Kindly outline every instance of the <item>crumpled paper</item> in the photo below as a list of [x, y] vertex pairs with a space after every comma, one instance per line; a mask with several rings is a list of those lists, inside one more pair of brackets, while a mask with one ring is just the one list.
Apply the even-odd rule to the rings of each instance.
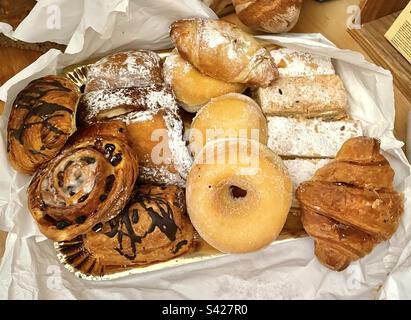
[[[119, 1], [92, 1], [106, 6], [95, 6], [84, 0], [82, 9], [70, 16], [74, 33], [68, 40], [68, 30], [52, 36], [68, 42], [68, 49], [64, 54], [57, 50], [51, 50], [7, 82], [0, 89], [0, 99], [7, 101], [5, 115], [0, 120], [0, 160], [4, 165], [0, 167], [0, 229], [8, 231], [5, 253], [0, 266], [0, 298], [5, 299], [183, 299], [336, 299], [372, 299], [411, 298], [411, 185], [410, 166], [401, 148], [403, 143], [396, 140], [393, 134], [394, 122], [394, 102], [392, 76], [388, 71], [367, 62], [360, 54], [336, 48], [320, 34], [291, 34], [260, 37], [280, 45], [332, 57], [337, 71], [343, 80], [348, 92], [350, 112], [354, 117], [360, 120], [367, 135], [380, 138], [382, 149], [395, 171], [395, 186], [405, 195], [405, 210], [400, 227], [390, 240], [379, 245], [370, 254], [340, 273], [331, 271], [322, 266], [315, 258], [312, 238], [305, 238], [272, 245], [255, 253], [239, 255], [231, 255], [199, 263], [132, 276], [110, 281], [90, 281], [79, 279], [59, 264], [52, 243], [41, 235], [28, 211], [26, 191], [29, 178], [13, 171], [7, 163], [6, 148], [6, 131], [8, 115], [15, 96], [31, 80], [47, 74], [58, 73], [66, 66], [110, 51], [134, 48], [162, 49], [171, 45], [167, 36], [169, 22], [179, 18], [193, 16], [214, 17], [213, 13], [197, 1]], [[40, 1], [40, 9], [32, 13], [24, 23], [26, 32], [20, 31], [20, 37], [35, 38], [30, 33], [30, 26], [36, 25], [45, 19], [41, 7], [45, 1]], [[66, 4], [73, 1], [55, 0], [46, 2]], [[74, 21], [80, 21], [76, 28]]]

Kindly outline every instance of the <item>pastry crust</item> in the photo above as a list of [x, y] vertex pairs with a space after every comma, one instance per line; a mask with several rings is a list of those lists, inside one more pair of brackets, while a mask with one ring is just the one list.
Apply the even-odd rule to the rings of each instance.
[[281, 78], [274, 82], [270, 87], [264, 88], [258, 88], [254, 93], [255, 98], [261, 107], [264, 113], [268, 115], [286, 116], [309, 118], [320, 117], [324, 119], [331, 119], [335, 120], [343, 118], [347, 116], [347, 108], [348, 102], [346, 90], [339, 76], [335, 75], [318, 75], [311, 77], [293, 77]]
[[186, 214], [184, 194], [183, 190], [175, 186], [162, 187], [143, 185], [138, 187], [126, 208], [115, 218], [103, 224], [97, 225], [94, 230], [71, 241], [59, 243], [66, 257], [67, 262], [85, 275], [102, 276], [129, 269], [171, 259], [188, 252], [193, 244], [194, 230]]
[[131, 194], [138, 175], [137, 159], [127, 141], [126, 134], [126, 129], [123, 123], [116, 121], [97, 124], [78, 131], [70, 140], [60, 154], [41, 167], [33, 178], [28, 189], [28, 207], [40, 230], [47, 237], [56, 241], [70, 240], [79, 235], [90, 231], [96, 224], [110, 220], [117, 215], [127, 202]]
[[153, 86], [135, 87], [96, 91], [84, 94], [79, 105], [78, 120], [81, 125], [89, 125], [100, 121], [121, 120], [126, 124], [128, 137], [131, 145], [138, 157], [140, 169], [139, 180], [142, 183], [165, 184], [176, 184], [183, 186], [191, 163], [191, 159], [183, 139], [183, 124], [178, 112], [178, 108], [171, 91], [166, 85], [154, 85]]
[[246, 88], [246, 86], [241, 84], [221, 81], [205, 75], [201, 73], [187, 61], [185, 61], [175, 49], [165, 60], [163, 68], [165, 82], [170, 85], [179, 104], [182, 108], [189, 112], [196, 112], [213, 98], [229, 93], [242, 93]]
[[393, 189], [393, 181], [394, 173], [387, 161], [380, 153], [378, 140], [365, 137], [359, 137], [348, 140], [342, 147], [335, 160], [318, 170], [311, 181], [303, 182], [297, 189], [296, 194], [302, 209], [302, 219], [304, 227], [308, 234], [315, 238], [315, 253], [321, 263], [334, 270], [340, 271], [346, 268], [352, 262], [368, 254], [379, 242], [389, 239], [396, 230], [403, 211], [403, 196]]
[[130, 50], [109, 55], [103, 58], [91, 65], [87, 74], [87, 80], [85, 88], [85, 92], [108, 89], [114, 89], [128, 87], [138, 87], [150, 85], [159, 85], [163, 83], [162, 72], [161, 59], [155, 52], [146, 50]]
[[196, 19], [185, 19], [176, 21], [171, 25], [170, 34], [172, 40], [182, 58], [194, 65], [200, 72], [217, 79], [227, 82], [240, 83], [265, 87], [271, 84], [278, 76], [278, 72], [273, 59], [269, 53], [257, 40], [234, 25], [226, 21], [195, 18]]
[[12, 166], [18, 171], [27, 174], [33, 174], [39, 166], [56, 156], [63, 147], [70, 135], [76, 130], [75, 121], [75, 113], [80, 93], [77, 87], [68, 79], [62, 76], [57, 76], [51, 75], [34, 80], [18, 94], [13, 104], [12, 110], [9, 118], [7, 130], [7, 148], [8, 158]]
[[313, 76], [323, 75], [335, 75], [335, 70], [333, 66], [331, 58], [288, 48], [280, 48], [269, 51], [272, 57], [273, 57], [278, 68], [280, 77], [310, 77], [311, 80]]

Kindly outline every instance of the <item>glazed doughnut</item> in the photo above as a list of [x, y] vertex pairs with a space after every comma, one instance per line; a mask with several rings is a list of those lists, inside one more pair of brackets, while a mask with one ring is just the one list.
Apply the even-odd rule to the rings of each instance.
[[215, 79], [201, 73], [192, 65], [181, 57], [175, 49], [166, 59], [163, 67], [164, 79], [167, 84], [171, 86], [177, 100], [182, 108], [189, 112], [195, 113], [212, 98], [220, 96], [229, 93], [240, 93], [247, 89], [245, 85], [237, 83], [231, 83]]
[[[201, 237], [212, 246], [223, 252], [230, 253], [241, 253], [255, 251], [271, 243], [278, 236], [284, 225], [291, 205], [292, 195], [292, 184], [280, 158], [264, 145], [254, 140], [238, 139], [221, 139], [209, 142], [201, 151], [195, 160], [188, 177], [186, 188], [187, 209], [192, 223]], [[237, 152], [232, 152], [234, 146]]]
[[221, 138], [242, 138], [258, 140], [265, 145], [268, 139], [267, 132], [267, 122], [260, 108], [254, 100], [242, 94], [231, 93], [213, 99], [198, 112], [192, 123], [191, 128], [188, 133], [190, 151], [195, 156], [208, 141]]

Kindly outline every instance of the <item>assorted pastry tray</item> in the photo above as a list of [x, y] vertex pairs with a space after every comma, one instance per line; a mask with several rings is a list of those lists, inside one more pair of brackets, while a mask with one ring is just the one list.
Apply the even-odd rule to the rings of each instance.
[[149, 50], [132, 50], [117, 52], [65, 68], [60, 75], [50, 75], [34, 80], [16, 96], [8, 125], [8, 156], [11, 164], [17, 171], [34, 176], [28, 188], [28, 207], [41, 232], [53, 242], [59, 261], [77, 276], [88, 280], [106, 280], [213, 259], [224, 255], [257, 251], [266, 246], [289, 241], [309, 235], [315, 239], [315, 253], [321, 263], [332, 270], [340, 271], [367, 254], [379, 243], [390, 238], [397, 228], [403, 209], [403, 197], [393, 189], [394, 170], [381, 154], [379, 140], [363, 136], [361, 122], [351, 117], [346, 89], [330, 58], [262, 43], [230, 23], [206, 19], [182, 19], [171, 24], [170, 35], [176, 49], [157, 53]]
[[[77, 254], [78, 248], [78, 240], [62, 242], [55, 242], [54, 246], [57, 252], [57, 256], [59, 260], [65, 267], [69, 271], [74, 272], [77, 277], [90, 280], [109, 280], [124, 277], [129, 275], [138, 274], [165, 269], [213, 259], [226, 255], [209, 245], [199, 236], [197, 232], [194, 232], [193, 245], [189, 252], [176, 258], [163, 262], [159, 262], [149, 265], [145, 265], [138, 267], [133, 267], [120, 271], [108, 272], [108, 274], [101, 276], [97, 276], [84, 273], [66, 261], [70, 261], [71, 255]], [[87, 79], [87, 74], [90, 65], [99, 59], [96, 58], [80, 63], [66, 67], [62, 73], [76, 84], [81, 91], [83, 89]], [[299, 238], [307, 236], [300, 222], [291, 218], [276, 240], [272, 244], [288, 242]], [[185, 128], [189, 127], [193, 116], [187, 113], [184, 118]], [[159, 56], [163, 59], [170, 55], [171, 50], [158, 51]]]

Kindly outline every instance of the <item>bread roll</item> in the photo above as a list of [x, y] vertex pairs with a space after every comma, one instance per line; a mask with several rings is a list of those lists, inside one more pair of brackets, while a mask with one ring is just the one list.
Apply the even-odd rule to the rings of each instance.
[[195, 19], [185, 19], [176, 21], [171, 25], [170, 36], [182, 58], [188, 61], [193, 65], [201, 72], [209, 76], [223, 81], [235, 83], [240, 83], [265, 87], [271, 84], [278, 76], [278, 72], [273, 59], [267, 50], [253, 37], [229, 22], [219, 20], [201, 19], [197, 18]]
[[221, 17], [234, 12], [235, 11], [232, 2], [232, 0], [202, 0], [205, 4], [209, 6], [219, 17]]
[[280, 33], [289, 31], [295, 26], [298, 20], [302, 6], [303, 0], [233, 0], [234, 7], [239, 18], [243, 23], [253, 29], [259, 30], [271, 33]]
[[188, 112], [196, 112], [211, 99], [228, 93], [241, 93], [246, 89], [245, 85], [236, 83], [230, 83], [215, 79], [201, 73], [193, 66], [182, 58], [175, 49], [165, 60], [163, 69], [165, 82], [171, 86], [176, 98], [181, 106]]

